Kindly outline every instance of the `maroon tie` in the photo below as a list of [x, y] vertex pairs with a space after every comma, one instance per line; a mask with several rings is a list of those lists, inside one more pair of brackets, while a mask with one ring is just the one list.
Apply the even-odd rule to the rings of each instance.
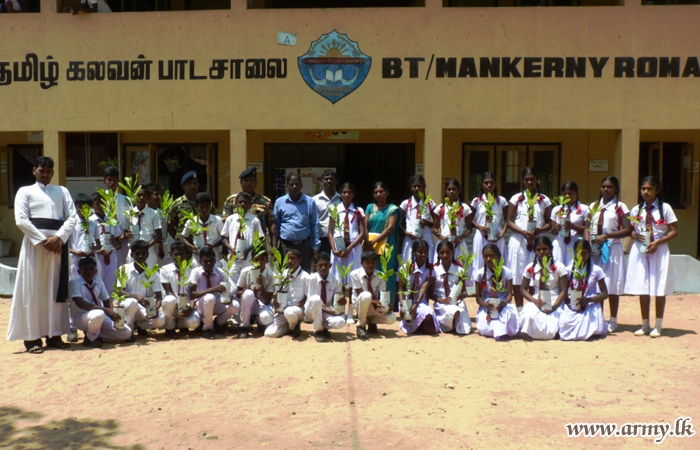
[[446, 270], [444, 275], [443, 282], [443, 288], [445, 292], [445, 296], [448, 297], [449, 297], [450, 292], [449, 291], [449, 281], [448, 283], [449, 272], [447, 271]]
[[420, 275], [415, 273], [414, 272], [413, 278], [414, 276], [411, 288], [412, 291], [416, 291], [415, 295], [414, 293], [414, 298], [417, 298], [417, 292], [419, 288], [418, 283], [419, 285]]
[[[108, 254], [103, 257], [105, 265], [109, 265], [111, 261], [111, 255]], [[106, 232], [105, 225], [101, 226], [102, 230], [102, 234], [103, 236]]]
[[344, 228], [343, 232], [344, 240], [346, 244], [346, 247], [350, 245], [349, 223], [349, 211], [347, 210], [345, 211], [344, 224]]
[[[571, 232], [569, 231], [567, 235], [564, 239], [565, 246], [566, 245], [568, 245], [571, 241]], [[569, 205], [567, 217], [570, 221], [571, 215], [571, 208]], [[563, 208], [566, 208], [566, 206], [563, 206]]]
[[94, 292], [94, 285], [88, 285], [86, 282], [85, 287], [87, 288], [91, 295], [93, 301], [96, 306], [100, 306], [100, 302], [99, 304], [96, 296]]
[[605, 209], [602, 209], [599, 214], [599, 216], [597, 226], [597, 232], [598, 236], [602, 235], [603, 234], [603, 230], [604, 218]]
[[177, 281], [178, 279], [177, 288], [177, 294], [180, 295], [181, 289], [181, 287], [179, 283], [181, 280], [181, 276], [179, 271], [177, 271]]
[[647, 230], [651, 231], [651, 235], [650, 242], [654, 242], [653, 227], [653, 225], [654, 221], [652, 212], [654, 207], [653, 203], [652, 205], [648, 205], [646, 208], [646, 217], [645, 215], [646, 232]]
[[371, 284], [371, 280], [369, 276], [365, 275], [365, 278], [367, 282], [367, 290], [371, 293], [372, 299], [372, 300], [376, 300], [376, 294], [372, 288]]
[[211, 278], [214, 274], [215, 273], [208, 274], [205, 272], [204, 271], [205, 278], [206, 276], [206, 281], [207, 287], [208, 289], [212, 288]]
[[327, 284], [327, 280], [321, 280], [321, 292], [320, 296], [322, 301], [324, 305], [328, 306], [327, 303], [327, 294], [326, 290]]

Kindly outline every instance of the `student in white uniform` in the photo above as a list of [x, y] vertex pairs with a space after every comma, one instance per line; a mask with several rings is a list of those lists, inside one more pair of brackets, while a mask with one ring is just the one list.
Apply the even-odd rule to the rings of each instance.
[[352, 291], [353, 302], [357, 316], [357, 324], [356, 329], [357, 337], [361, 340], [369, 340], [369, 334], [378, 334], [377, 324], [391, 325], [395, 322], [396, 318], [391, 305], [386, 310], [380, 303], [380, 292], [387, 289], [385, 281], [379, 278], [376, 272], [377, 263], [380, 258], [374, 250], [367, 250], [362, 253], [361, 260], [362, 267], [351, 272]]
[[[513, 337], [520, 331], [520, 322], [517, 310], [512, 303], [512, 283], [513, 275], [509, 268], [504, 265], [501, 270], [500, 279], [495, 276], [495, 263], [499, 261], [503, 262], [500, 249], [496, 244], [486, 244], [482, 251], [484, 266], [476, 274], [474, 279], [476, 284], [476, 302], [479, 306], [476, 318], [476, 325], [480, 336], [493, 337], [497, 340], [504, 336]], [[491, 313], [494, 309], [498, 311], [498, 318], [491, 318]], [[489, 299], [499, 299], [500, 303], [494, 305]]]
[[122, 329], [115, 328], [114, 324], [120, 320], [119, 315], [115, 313], [111, 307], [111, 300], [103, 282], [97, 276], [97, 263], [92, 257], [85, 257], [79, 263], [79, 276], [71, 280], [69, 286], [70, 300], [69, 307], [71, 316], [76, 327], [85, 333], [84, 346], [91, 348], [102, 348], [102, 339], [113, 340], [130, 340], [133, 331], [125, 324]]
[[157, 212], [161, 220], [161, 240], [156, 246], [156, 254], [158, 258], [157, 264], [161, 267], [174, 262], [170, 255], [170, 246], [176, 240], [167, 232], [168, 224], [167, 215], [161, 208], [161, 201], [162, 187], [157, 183], [149, 183], [147, 185], [149, 192], [148, 206]]
[[[631, 235], [632, 229], [628, 218], [629, 208], [623, 203], [618, 201], [620, 187], [618, 179], [613, 176], [608, 176], [601, 182], [601, 192], [598, 201], [593, 203], [589, 207], [589, 217], [586, 223], [585, 239], [592, 243], [592, 262], [601, 268], [605, 274], [610, 307], [609, 332], [614, 332], [617, 327], [617, 317], [619, 306], [619, 296], [624, 293], [626, 272], [626, 267], [622, 239]], [[592, 210], [601, 207], [601, 210], [592, 215]]]
[[[153, 330], [165, 327], [165, 317], [163, 313], [157, 310], [161, 307], [163, 289], [157, 273], [154, 277], [154, 284], [148, 289], [143, 286], [142, 282], [148, 282], [142, 266], [147, 264], [149, 256], [149, 244], [143, 240], [137, 240], [131, 244], [130, 258], [135, 261], [123, 266], [127, 276], [127, 286], [117, 285], [119, 294], [127, 297], [124, 302], [125, 312], [125, 322], [132, 330], [137, 331], [140, 337], [148, 337], [148, 330]], [[149, 305], [146, 298], [152, 295], [155, 296], [157, 316], [149, 319], [147, 309]]]
[[[413, 242], [411, 264], [411, 275], [408, 281], [408, 286], [399, 279], [398, 286], [399, 301], [401, 306], [400, 313], [403, 320], [400, 325], [400, 330], [407, 334], [419, 332], [423, 334], [432, 335], [440, 333], [440, 326], [435, 313], [429, 304], [429, 296], [434, 286], [435, 280], [435, 273], [434, 266], [428, 260], [431, 250], [429, 245], [423, 238]], [[406, 297], [404, 291], [410, 291], [409, 297], [412, 303], [410, 311], [412, 319], [408, 320], [404, 319], [403, 301]]]
[[[107, 219], [104, 211], [102, 207], [102, 198], [98, 192], [91, 195], [93, 211], [94, 212], [90, 219], [97, 223], [97, 232], [100, 242], [100, 248], [96, 250], [96, 258], [98, 265], [98, 274], [104, 283], [108, 293], [111, 295], [114, 290], [114, 284], [116, 281], [116, 272], [118, 267], [118, 258], [117, 251], [121, 246], [121, 242], [119, 238], [122, 234], [123, 230], [120, 224], [112, 225], [103, 225]], [[113, 249], [108, 250], [102, 244], [107, 238], [111, 244]]]
[[[161, 283], [164, 289], [165, 296], [163, 300], [162, 310], [165, 316], [165, 337], [176, 338], [176, 326], [183, 334], [191, 330], [197, 329], [200, 324], [201, 319], [196, 309], [196, 300], [190, 299], [188, 294], [187, 283], [191, 274], [191, 267], [182, 275], [178, 266], [179, 261], [186, 261], [191, 260], [192, 254], [189, 248], [183, 242], [174, 242], [170, 247], [171, 252], [170, 257], [174, 262], [168, 264], [160, 268], [159, 273]], [[178, 307], [178, 298], [181, 294], [187, 296], [188, 302], [188, 308], [181, 310]]]
[[416, 174], [409, 179], [409, 185], [411, 192], [411, 197], [401, 203], [400, 206], [403, 216], [401, 223], [401, 228], [405, 233], [405, 238], [403, 243], [402, 256], [403, 260], [408, 260], [412, 255], [413, 244], [418, 240], [423, 239], [429, 246], [429, 263], [434, 262], [435, 245], [433, 235], [434, 220], [432, 211], [435, 209], [436, 205], [432, 200], [426, 205], [421, 195], [425, 198], [426, 183], [424, 177]]
[[322, 191], [312, 197], [317, 207], [318, 227], [318, 231], [321, 244], [319, 251], [329, 253], [332, 251], [328, 237], [329, 235], [329, 222], [330, 218], [329, 209], [341, 203], [341, 195], [336, 191], [337, 179], [337, 175], [335, 171], [331, 169], [326, 169], [321, 176], [321, 183]]
[[[563, 304], [568, 292], [568, 282], [566, 269], [562, 263], [552, 260], [552, 242], [547, 236], [540, 236], [534, 240], [534, 248], [535, 256], [533, 261], [525, 268], [521, 289], [522, 296], [530, 302], [523, 309], [520, 315], [521, 321], [521, 332], [528, 335], [533, 339], [539, 339], [543, 340], [555, 338], [559, 330], [559, 320]], [[546, 311], [544, 299], [542, 293], [548, 290], [551, 296], [552, 310]], [[548, 280], [543, 280], [543, 257], [547, 257]]]
[[[574, 260], [567, 268], [569, 283], [569, 300], [563, 308], [559, 321], [560, 340], [586, 340], [593, 336], [605, 336], [608, 332], [608, 326], [605, 320], [602, 305], [608, 296], [603, 269], [593, 263], [590, 255], [591, 247], [589, 242], [579, 238], [574, 245], [574, 257], [580, 249], [582, 259], [585, 269], [585, 275], [579, 280], [574, 275]], [[580, 290], [579, 308], [575, 310], [571, 297], [573, 290]]]
[[[482, 251], [485, 246], [489, 244], [494, 244], [498, 247], [501, 254], [505, 255], [505, 241], [504, 236], [507, 231], [505, 219], [508, 209], [508, 201], [503, 197], [498, 195], [496, 187], [496, 177], [494, 173], [490, 172], [485, 172], [482, 176], [481, 191], [481, 195], [473, 199], [470, 206], [474, 214], [472, 221], [472, 226], [479, 232], [475, 232], [473, 240], [473, 253], [475, 256], [473, 263], [474, 274], [484, 266]], [[495, 240], [488, 240], [489, 230], [489, 223], [493, 223], [497, 224], [497, 234]], [[488, 218], [486, 213], [487, 209], [488, 194], [492, 195], [494, 199], [494, 204], [490, 207], [494, 215]]]
[[110, 190], [116, 193], [117, 199], [117, 210], [116, 219], [120, 224], [122, 231], [122, 235], [118, 237], [121, 244], [116, 251], [117, 257], [117, 267], [120, 267], [126, 263], [129, 253], [128, 239], [123, 232], [127, 226], [129, 226], [128, 220], [124, 213], [131, 207], [129, 201], [125, 195], [119, 192], [120, 173], [118, 167], [110, 166], [104, 169], [103, 179], [106, 189]]
[[311, 275], [308, 284], [307, 299], [305, 307], [305, 318], [312, 323], [316, 342], [327, 342], [331, 341], [330, 329], [339, 329], [345, 326], [344, 312], [346, 299], [339, 300], [339, 304], [343, 307], [343, 312], [339, 312], [334, 309], [334, 299], [337, 294], [342, 292], [342, 286], [339, 280], [330, 273], [331, 266], [329, 253], [321, 252], [316, 255], [315, 262], [315, 273]]
[[[78, 270], [79, 261], [86, 257], [95, 257], [95, 250], [99, 245], [99, 235], [97, 222], [89, 219], [86, 221], [81, 212], [84, 205], [92, 206], [91, 198], [84, 194], [77, 194], [74, 199], [74, 202], [80, 223], [73, 229], [70, 240], [71, 267], [70, 272], [71, 279], [79, 277]], [[89, 247], [89, 252], [83, 251]], [[87, 230], [83, 227], [87, 226]]]
[[242, 192], [236, 195], [236, 206], [241, 208], [244, 212], [244, 230], [240, 233], [240, 217], [236, 209], [233, 214], [228, 216], [223, 226], [221, 234], [222, 245], [227, 249], [231, 255], [237, 255], [239, 246], [244, 248], [242, 255], [238, 255], [233, 267], [230, 278], [230, 283], [237, 285], [240, 274], [244, 268], [251, 266], [251, 260], [253, 251], [254, 237], [256, 233], [261, 237], [264, 235], [260, 222], [254, 215], [249, 212], [251, 207], [251, 195], [245, 192]]
[[[257, 267], [252, 265], [242, 270], [239, 276], [237, 286], [237, 294], [240, 299], [240, 325], [238, 339], [248, 338], [251, 331], [250, 326], [257, 322], [257, 331], [264, 334], [266, 327], [272, 323], [274, 314], [272, 303], [272, 297], [274, 289], [274, 274], [268, 264], [268, 256], [267, 251], [251, 258], [251, 263], [257, 264]], [[254, 274], [259, 270], [258, 276], [254, 279]]]
[[[162, 226], [160, 216], [157, 211], [147, 206], [150, 195], [149, 191], [146, 185], [142, 185], [138, 188], [136, 205], [133, 209], [133, 215], [130, 220], [130, 230], [125, 232], [126, 237], [129, 238], [131, 243], [138, 240], [142, 240], [148, 243], [149, 249], [147, 264], [150, 267], [156, 265], [158, 260], [157, 249], [162, 237]], [[129, 262], [134, 262], [132, 255], [126, 261]]]
[[461, 264], [454, 259], [454, 248], [451, 242], [444, 240], [437, 244], [438, 259], [439, 263], [435, 268], [435, 282], [433, 296], [435, 312], [442, 332], [453, 332], [464, 335], [469, 334], [471, 330], [471, 322], [468, 310], [464, 300], [467, 296], [466, 287], [474, 284], [471, 279], [464, 281], [462, 286], [458, 293], [453, 291], [460, 281], [460, 276], [465, 270], [471, 273], [471, 267], [463, 268]]
[[[332, 275], [346, 285], [351, 283], [349, 273], [346, 279], [341, 279], [339, 268], [346, 269], [350, 267], [355, 270], [359, 269], [361, 265], [362, 243], [367, 237], [363, 209], [355, 206], [353, 202], [355, 195], [355, 186], [347, 182], [342, 184], [340, 190], [341, 202], [338, 206], [338, 213], [341, 224], [336, 224], [333, 218], [329, 218], [329, 243], [331, 247], [331, 253]], [[348, 312], [347, 323], [350, 324], [354, 323], [353, 312], [353, 306], [351, 302], [347, 307]], [[341, 252], [337, 246], [335, 240], [342, 238], [347, 250]]]
[[[540, 192], [539, 185], [535, 169], [527, 166], [522, 173], [523, 191], [511, 197], [509, 201], [508, 218], [508, 227], [513, 231], [509, 241], [506, 262], [513, 275], [513, 293], [518, 312], [522, 312], [523, 300], [521, 287], [523, 275], [527, 266], [535, 258], [534, 245], [535, 238], [550, 229], [549, 219], [551, 215], [551, 202], [549, 198]], [[528, 207], [526, 191], [536, 200], [531, 212]]]
[[189, 289], [190, 299], [197, 300], [197, 311], [201, 318], [203, 325], [202, 337], [206, 339], [215, 339], [215, 333], [225, 334], [228, 320], [238, 313], [239, 304], [233, 302], [226, 304], [221, 301], [221, 296], [227, 289], [221, 284], [228, 281], [228, 277], [220, 268], [216, 267], [217, 259], [214, 249], [210, 247], [203, 247], [200, 251], [200, 258], [201, 266], [192, 269], [189, 280]]
[[[466, 203], [462, 203], [460, 199], [461, 191], [461, 185], [456, 179], [452, 178], [446, 181], [445, 188], [445, 196], [448, 200], [448, 204], [442, 203], [436, 206], [433, 212], [436, 217], [433, 232], [438, 238], [439, 242], [444, 241], [449, 241], [453, 246], [455, 255], [455, 259], [463, 254], [468, 254], [469, 252], [466, 240], [471, 231], [473, 213], [470, 207]], [[458, 207], [457, 214], [456, 226], [452, 227], [447, 208]], [[433, 260], [437, 265], [440, 260], [436, 250]]]
[[181, 241], [192, 248], [194, 259], [198, 266], [201, 262], [199, 253], [202, 248], [211, 248], [215, 250], [216, 266], [220, 268], [221, 250], [222, 243], [221, 238], [224, 224], [221, 218], [211, 213], [212, 207], [212, 200], [211, 195], [207, 192], [199, 192], [195, 198], [195, 213], [199, 215], [200, 225], [208, 229], [194, 235], [192, 231], [194, 227], [190, 220], [186, 220], [181, 236]]
[[578, 237], [582, 237], [586, 229], [586, 222], [588, 215], [588, 207], [580, 202], [577, 184], [573, 181], [568, 181], [563, 184], [560, 195], [563, 197], [569, 196], [570, 200], [564, 205], [558, 205], [552, 208], [550, 219], [551, 231], [554, 236], [553, 245], [553, 256], [555, 260], [560, 262], [566, 266], [572, 265], [574, 245]]
[[[630, 211], [630, 217], [636, 217], [639, 223], [635, 223], [632, 235], [634, 243], [630, 251], [625, 288], [625, 293], [640, 296], [640, 303], [643, 326], [635, 332], [636, 337], [648, 334], [652, 337], [659, 337], [661, 333], [666, 297], [674, 293], [674, 279], [668, 242], [678, 236], [677, 219], [673, 210], [668, 204], [663, 202], [661, 182], [655, 176], [647, 176], [641, 180], [641, 193], [642, 201]], [[650, 310], [651, 296], [655, 296], [656, 308], [656, 321], [653, 330], [650, 325]], [[649, 232], [649, 243], [645, 245], [644, 231]]]
[[307, 299], [306, 294], [308, 290], [309, 276], [301, 267], [302, 260], [302, 256], [298, 249], [289, 249], [286, 254], [288, 261], [289, 278], [291, 280], [285, 289], [287, 294], [286, 299], [286, 305], [281, 305], [275, 300], [273, 300], [273, 305], [276, 309], [281, 308], [285, 312], [276, 312], [274, 316], [272, 324], [268, 326], [265, 332], [265, 336], [274, 338], [278, 338], [283, 336], [289, 332], [292, 338], [296, 338], [300, 337], [301, 331], [301, 323], [303, 319], [305, 303]]

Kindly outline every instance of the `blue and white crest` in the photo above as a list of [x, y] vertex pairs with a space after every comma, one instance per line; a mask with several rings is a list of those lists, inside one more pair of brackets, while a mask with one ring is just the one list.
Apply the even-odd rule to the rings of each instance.
[[310, 88], [334, 104], [358, 88], [366, 78], [371, 66], [371, 58], [360, 51], [357, 42], [351, 40], [345, 35], [334, 30], [330, 33], [322, 35], [319, 39], [312, 43], [308, 52], [298, 58], [299, 69], [304, 80]]

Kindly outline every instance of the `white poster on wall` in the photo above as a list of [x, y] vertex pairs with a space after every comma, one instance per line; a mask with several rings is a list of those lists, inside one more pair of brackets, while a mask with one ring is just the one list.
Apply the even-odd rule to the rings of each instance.
[[324, 168], [302, 168], [298, 170], [303, 184], [302, 191], [305, 194], [311, 196], [318, 194], [322, 191], [322, 174], [327, 170], [335, 170], [335, 168], [322, 167]]

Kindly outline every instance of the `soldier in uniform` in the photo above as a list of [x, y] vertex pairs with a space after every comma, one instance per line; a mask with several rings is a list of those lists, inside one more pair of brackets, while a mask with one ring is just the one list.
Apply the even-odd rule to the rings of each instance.
[[[182, 211], [195, 213], [195, 198], [200, 188], [197, 171], [189, 171], [181, 178], [181, 185], [185, 191], [184, 195], [175, 200], [170, 210], [168, 221], [168, 233], [179, 241], [184, 225]], [[212, 208], [212, 213], [214, 212]]]
[[[276, 232], [275, 225], [275, 221], [272, 209], [272, 202], [268, 197], [255, 193], [257, 185], [257, 168], [251, 167], [239, 174], [241, 190], [248, 193], [251, 197], [251, 207], [250, 211], [261, 223], [263, 230], [266, 230], [268, 237], [268, 242], [272, 243], [272, 237]], [[236, 193], [227, 198], [223, 208], [223, 220], [234, 213], [236, 208]]]

